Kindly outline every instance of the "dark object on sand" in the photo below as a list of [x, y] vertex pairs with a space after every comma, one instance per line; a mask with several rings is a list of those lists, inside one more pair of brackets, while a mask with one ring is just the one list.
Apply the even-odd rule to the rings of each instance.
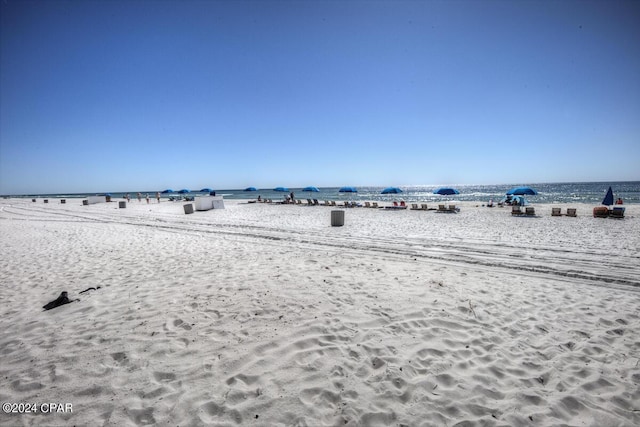
[[95, 287], [90, 287], [84, 290], [79, 292], [81, 294], [85, 293], [92, 290], [96, 290], [102, 288], [99, 286]]
[[45, 310], [49, 310], [65, 304], [72, 302], [68, 299], [67, 295], [67, 291], [63, 291], [57, 299], [48, 303], [42, 307]]

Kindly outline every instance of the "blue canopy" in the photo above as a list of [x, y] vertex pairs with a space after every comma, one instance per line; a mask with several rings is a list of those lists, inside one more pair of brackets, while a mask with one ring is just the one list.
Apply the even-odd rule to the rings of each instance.
[[287, 192], [290, 190], [286, 187], [277, 187], [273, 189], [273, 191], [282, 192]]
[[529, 187], [515, 187], [506, 192], [507, 195], [538, 195], [537, 191]]
[[459, 191], [453, 188], [445, 187], [441, 187], [434, 191], [433, 194], [446, 195], [450, 195], [459, 194]]
[[257, 191], [257, 188], [255, 187], [248, 187], [243, 190], [245, 191]]
[[318, 192], [320, 191], [317, 187], [313, 186], [304, 187], [302, 191], [309, 192]]
[[347, 186], [339, 189], [339, 192], [346, 193], [356, 193], [357, 191], [358, 190], [354, 187]]
[[172, 193], [175, 191], [171, 189], [167, 189], [161, 192], [164, 194], [171, 193]]
[[611, 186], [609, 186], [608, 190], [602, 202], [602, 205], [606, 205], [609, 206], [614, 204], [613, 196], [613, 192]]
[[182, 189], [177, 192], [181, 194], [190, 193], [190, 190], [188, 189]]
[[388, 187], [383, 190], [382, 190], [381, 194], [398, 194], [403, 192], [404, 191], [397, 187]]
[[207, 192], [209, 193], [213, 192], [213, 189], [209, 188], [204, 188], [199, 191], [201, 192]]

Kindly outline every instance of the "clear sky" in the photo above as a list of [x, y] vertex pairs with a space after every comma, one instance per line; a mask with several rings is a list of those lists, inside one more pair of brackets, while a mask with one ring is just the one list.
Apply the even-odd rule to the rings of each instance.
[[480, 184], [628, 180], [640, 180], [640, 1], [63, 1], [5, 1], [0, 1], [0, 194], [122, 191], [210, 187], [218, 189], [285, 186]]

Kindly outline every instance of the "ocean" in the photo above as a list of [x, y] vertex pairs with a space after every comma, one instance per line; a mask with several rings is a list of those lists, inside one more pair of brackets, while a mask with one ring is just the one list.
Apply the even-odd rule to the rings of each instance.
[[[627, 182], [611, 182], [547, 183], [484, 185], [465, 185], [453, 186], [460, 194], [449, 196], [441, 196], [432, 193], [438, 186], [429, 185], [401, 186], [403, 193], [382, 195], [383, 187], [357, 187], [357, 193], [339, 193], [340, 187], [331, 187], [319, 188], [320, 192], [305, 192], [300, 188], [288, 188], [295, 193], [295, 198], [342, 201], [346, 200], [357, 201], [383, 201], [404, 200], [408, 202], [436, 202], [440, 200], [453, 201], [475, 201], [479, 203], [485, 203], [492, 199], [496, 202], [502, 199], [507, 191], [514, 187], [526, 185], [536, 190], [538, 195], [525, 197], [531, 203], [577, 203], [600, 204], [609, 186], [613, 188], [614, 198], [622, 198], [625, 204], [640, 203], [640, 181], [631, 181]], [[239, 189], [215, 189], [217, 195], [222, 195], [227, 199], [254, 199], [258, 197], [280, 200], [289, 193], [277, 192], [272, 189], [260, 189], [250, 192]], [[61, 193], [59, 194], [35, 194], [12, 196], [10, 197], [49, 198], [81, 198], [102, 193]], [[160, 190], [128, 191], [133, 200], [139, 191], [144, 197], [147, 193], [153, 200], [156, 192]], [[112, 199], [122, 199], [127, 192], [110, 192]], [[171, 194], [162, 194], [162, 199], [184, 196], [175, 193]], [[191, 197], [208, 193], [194, 191], [186, 195]]]

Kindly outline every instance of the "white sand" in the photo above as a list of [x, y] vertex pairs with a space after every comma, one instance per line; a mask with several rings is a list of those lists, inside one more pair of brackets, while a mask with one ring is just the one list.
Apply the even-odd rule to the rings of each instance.
[[[397, 212], [360, 208], [346, 210], [345, 227], [330, 227], [330, 208], [255, 204], [226, 201], [227, 209], [184, 215], [181, 203], [132, 203], [120, 210], [115, 203], [81, 206], [77, 199], [66, 203], [12, 199], [0, 201], [0, 301], [0, 402], [72, 403], [72, 413], [0, 414], [0, 425], [186, 425], [539, 426], [638, 426], [640, 417], [640, 206], [628, 206], [625, 220], [593, 219], [589, 205], [578, 205], [578, 218], [550, 217], [551, 206], [535, 205], [539, 218], [513, 218], [508, 209], [476, 207], [476, 203], [462, 203], [460, 214], [411, 211]], [[41, 308], [65, 289], [76, 302], [45, 312]], [[98, 290], [79, 295], [81, 290], [99, 286]]]

